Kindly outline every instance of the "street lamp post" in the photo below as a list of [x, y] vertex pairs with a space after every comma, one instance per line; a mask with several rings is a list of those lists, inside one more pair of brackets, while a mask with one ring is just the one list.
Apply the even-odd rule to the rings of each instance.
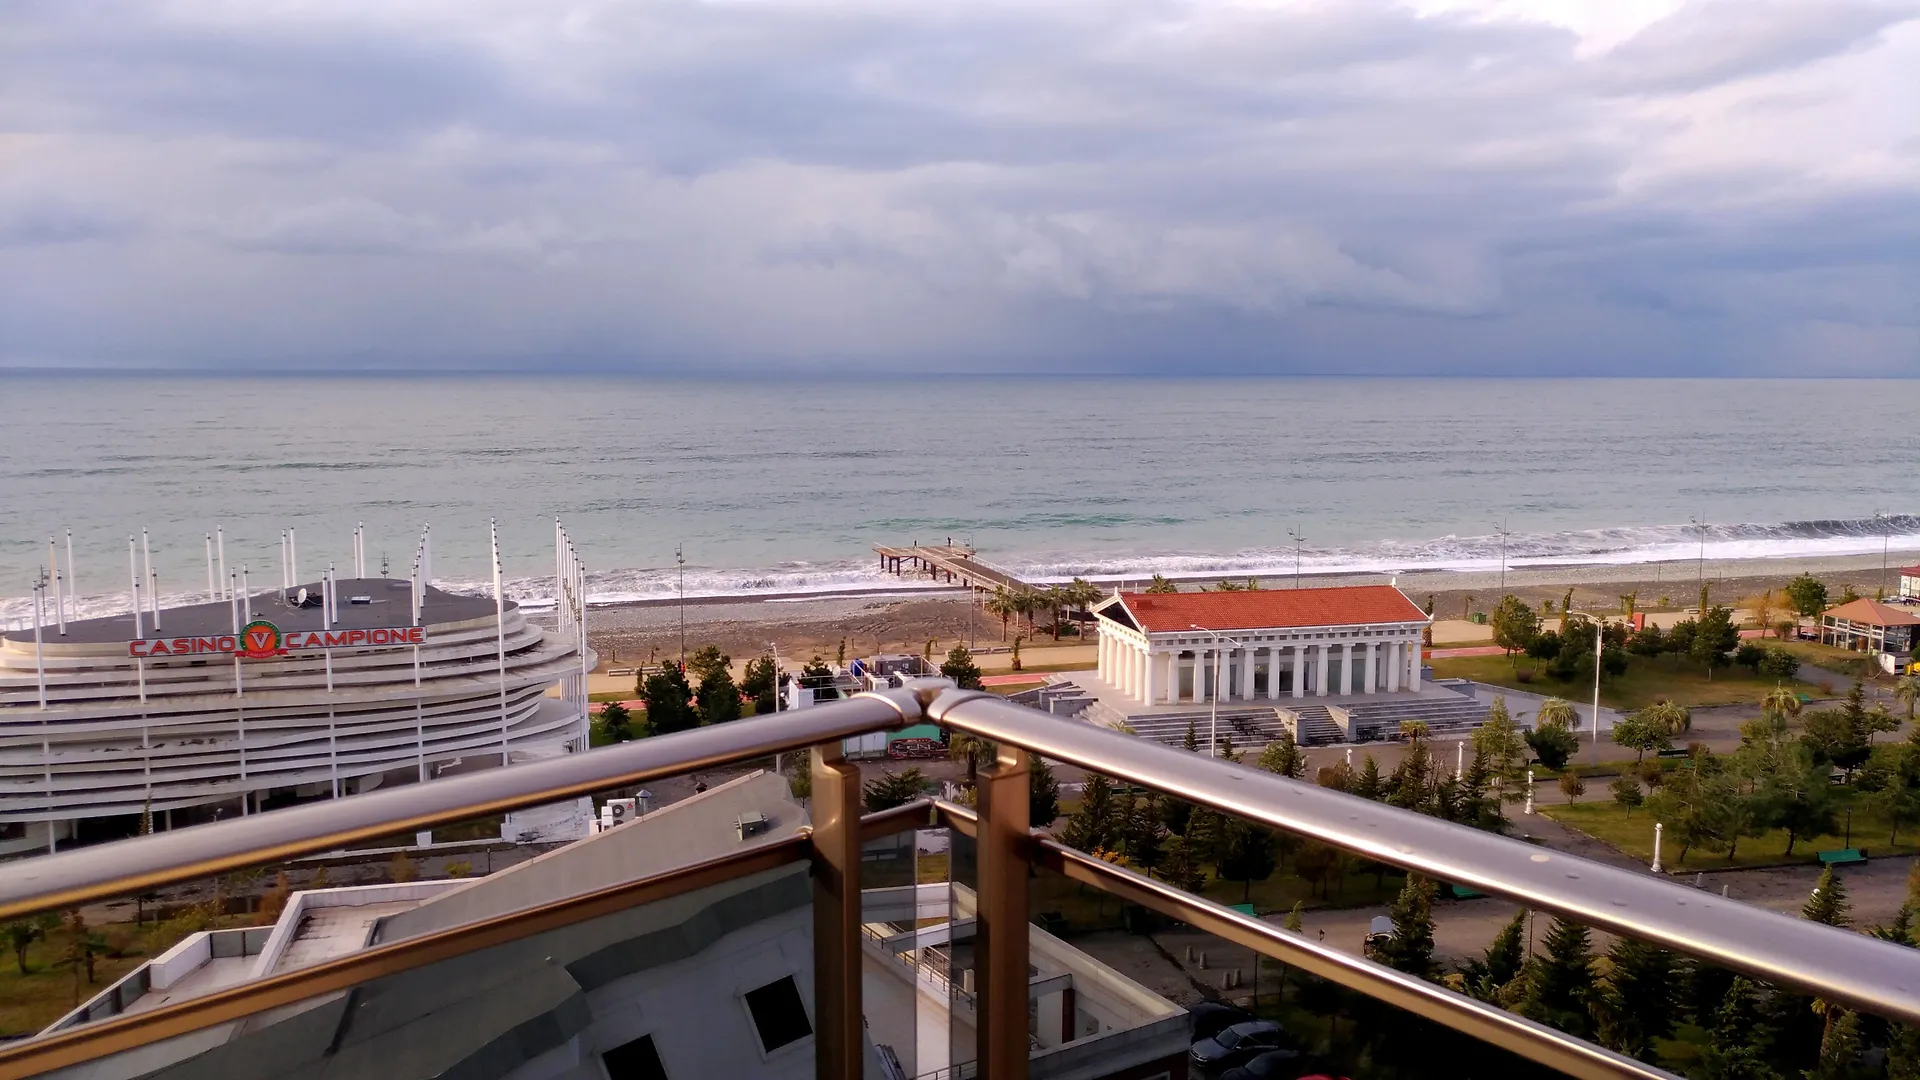
[[1883, 549], [1882, 572], [1880, 582], [1880, 594], [1884, 598], [1887, 592], [1888, 557], [1890, 538], [1890, 523], [1887, 515], [1882, 511], [1876, 510], [1874, 516], [1876, 523], [1880, 525], [1883, 536]]
[[1304, 542], [1304, 537], [1297, 526], [1288, 533], [1290, 538], [1296, 547], [1296, 572], [1295, 589], [1301, 588], [1301, 547]]
[[1222, 663], [1223, 651], [1218, 647], [1220, 643], [1228, 643], [1237, 648], [1245, 649], [1243, 643], [1211, 629], [1190, 623], [1190, 629], [1210, 634], [1216, 641], [1213, 685], [1211, 698], [1209, 738], [1209, 758], [1217, 757], [1218, 749], [1218, 737], [1217, 726], [1219, 701], [1223, 686], [1222, 679]]
[[[1704, 588], [1704, 548], [1707, 525], [1705, 514], [1701, 514], [1691, 519], [1697, 531], [1699, 543], [1698, 572], [1698, 587]], [[1704, 610], [1699, 613], [1704, 616]]]
[[1505, 594], [1505, 575], [1507, 567], [1507, 547], [1510, 534], [1505, 517], [1495, 531], [1500, 538], [1501, 561], [1500, 566], [1500, 588], [1503, 598]]

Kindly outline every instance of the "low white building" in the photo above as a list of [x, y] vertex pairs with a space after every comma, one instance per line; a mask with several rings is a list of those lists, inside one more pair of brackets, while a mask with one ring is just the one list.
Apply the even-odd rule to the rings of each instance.
[[1211, 701], [1216, 664], [1220, 675], [1220, 700], [1249, 702], [1420, 690], [1422, 633], [1431, 619], [1402, 592], [1389, 584], [1304, 589], [1169, 593], [1118, 593], [1093, 609], [1099, 629], [1098, 677], [1144, 706]]

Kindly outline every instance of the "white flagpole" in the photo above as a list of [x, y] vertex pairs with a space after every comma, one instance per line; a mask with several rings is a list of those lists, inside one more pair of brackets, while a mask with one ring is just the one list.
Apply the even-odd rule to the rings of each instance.
[[496, 524], [490, 518], [490, 543], [493, 562], [493, 582], [496, 605], [496, 633], [501, 731], [502, 767], [507, 766], [510, 762], [508, 746], [508, 725], [506, 691], [506, 672], [504, 638], [504, 597]]
[[297, 530], [290, 526], [287, 532], [288, 540], [289, 563], [294, 585], [300, 584], [300, 577], [298, 572], [297, 553]]
[[[73, 570], [72, 537], [71, 528], [65, 530], [66, 550], [66, 567], [67, 575], [66, 596], [72, 597], [77, 586], [77, 576]], [[79, 615], [76, 604], [74, 613], [77, 620]]]
[[141, 534], [141, 547], [143, 572], [142, 579], [148, 581], [150, 585], [148, 600], [152, 614], [153, 627], [156, 632], [161, 629], [157, 593], [157, 582], [151, 568], [148, 530], [143, 526]]
[[231, 580], [228, 576], [224, 559], [224, 533], [223, 526], [217, 525], [215, 533], [215, 542], [218, 576], [217, 580], [228, 581], [231, 588]]
[[[238, 638], [242, 625], [240, 617], [239, 598], [239, 591], [237, 587], [237, 575], [229, 575], [227, 581], [227, 590], [233, 634]], [[242, 662], [237, 650], [233, 657], [236, 697], [243, 697], [242, 672]], [[237, 646], [244, 647], [244, 643], [236, 641]]]
[[280, 536], [280, 567], [282, 575], [282, 584], [281, 589], [283, 596], [292, 589], [292, 584], [289, 574], [287, 551], [287, 531], [283, 529]]
[[[322, 578], [323, 620], [323, 629], [329, 631], [333, 628], [334, 611], [332, 599], [333, 589], [333, 568], [330, 564]], [[331, 694], [334, 690], [332, 656], [332, 650], [328, 648], [323, 650], [327, 693]], [[330, 705], [330, 739], [331, 741], [332, 709]], [[336, 775], [336, 785], [335, 796], [338, 796]]]
[[246, 622], [252, 622], [250, 586], [248, 576], [248, 567], [243, 563], [240, 572], [242, 614]]
[[137, 551], [134, 538], [130, 533], [128, 538], [132, 605], [134, 625], [134, 639], [144, 639], [144, 615], [140, 598], [140, 577]]
[[217, 601], [218, 595], [216, 587], [215, 572], [212, 547], [212, 534], [208, 532], [205, 536], [205, 555], [207, 579], [210, 602]]
[[43, 637], [42, 626], [44, 615], [46, 586], [44, 582], [36, 581], [34, 587], [34, 606], [35, 610], [34, 639], [39, 706], [43, 710], [48, 707], [48, 701], [43, 648]]
[[55, 539], [49, 535], [49, 565], [52, 577], [52, 585], [54, 593], [53, 606], [59, 634], [64, 637], [66, 633], [65, 620], [65, 608], [61, 566], [56, 557]]

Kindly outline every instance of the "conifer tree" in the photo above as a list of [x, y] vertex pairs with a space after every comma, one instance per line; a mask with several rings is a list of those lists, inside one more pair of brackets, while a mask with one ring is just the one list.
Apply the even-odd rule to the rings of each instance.
[[1304, 900], [1296, 902], [1290, 910], [1284, 924], [1285, 929], [1297, 933], [1303, 933], [1303, 920]]
[[1530, 1018], [1583, 1038], [1591, 1036], [1591, 1025], [1588, 999], [1593, 984], [1591, 940], [1588, 929], [1583, 925], [1557, 916], [1543, 943], [1543, 952], [1530, 961], [1525, 991], [1519, 1011]]
[[1438, 972], [1434, 956], [1432, 904], [1436, 890], [1432, 882], [1410, 873], [1403, 888], [1388, 912], [1395, 926], [1392, 935], [1378, 948], [1377, 957], [1383, 963], [1398, 970], [1423, 977], [1432, 977]]
[[1814, 1068], [1805, 1073], [1806, 1080], [1844, 1080], [1853, 1075], [1853, 1069], [1862, 1049], [1862, 1040], [1859, 1015], [1851, 1010], [1836, 1010], [1836, 1015], [1829, 1024], [1821, 1045], [1820, 1054]]
[[1608, 953], [1612, 967], [1598, 1003], [1599, 1034], [1604, 1044], [1626, 1055], [1647, 1059], [1656, 1040], [1667, 1036], [1673, 1029], [1676, 1001], [1677, 961], [1671, 952], [1633, 938], [1620, 938]]
[[1844, 887], [1832, 866], [1827, 866], [1823, 871], [1812, 894], [1802, 909], [1803, 916], [1809, 920], [1837, 927], [1848, 926], [1850, 919], [1850, 905]]
[[1158, 794], [1150, 791], [1132, 802], [1123, 823], [1122, 846], [1131, 864], [1150, 876], [1164, 861], [1166, 833], [1161, 822], [1161, 811]]
[[1376, 761], [1371, 754], [1367, 754], [1364, 758], [1362, 767], [1352, 785], [1352, 793], [1368, 799], [1377, 800], [1383, 797], [1386, 785]]
[[1206, 879], [1199, 860], [1195, 857], [1185, 836], [1173, 833], [1165, 842], [1161, 878], [1173, 886], [1189, 892], [1197, 892], [1204, 887]]
[[1223, 821], [1216, 859], [1216, 875], [1220, 880], [1243, 882], [1243, 903], [1250, 902], [1251, 883], [1268, 879], [1277, 867], [1269, 830], [1230, 817]]
[[1189, 752], [1197, 752], [1198, 746], [1197, 732], [1194, 720], [1190, 719], [1183, 740], [1183, 748]]
[[1117, 843], [1118, 807], [1110, 780], [1099, 773], [1089, 773], [1083, 787], [1081, 801], [1070, 816], [1061, 836], [1062, 843], [1084, 852], [1114, 849]]
[[1046, 758], [1036, 754], [1029, 756], [1029, 827], [1048, 829], [1059, 815], [1059, 785]]
[[1521, 908], [1491, 942], [1483, 959], [1469, 960], [1463, 972], [1467, 993], [1483, 1001], [1498, 1002], [1503, 989], [1521, 974], [1525, 963], [1527, 910]]
[[1264, 749], [1257, 762], [1259, 767], [1275, 774], [1295, 779], [1301, 779], [1306, 775], [1307, 761], [1290, 729], [1282, 725], [1279, 736]]
[[1770, 1064], [1765, 1028], [1756, 999], [1754, 985], [1742, 976], [1732, 980], [1722, 1002], [1711, 1018], [1709, 1029], [1709, 1045], [1702, 1051], [1700, 1076], [1705, 1080], [1775, 1080], [1780, 1075]]

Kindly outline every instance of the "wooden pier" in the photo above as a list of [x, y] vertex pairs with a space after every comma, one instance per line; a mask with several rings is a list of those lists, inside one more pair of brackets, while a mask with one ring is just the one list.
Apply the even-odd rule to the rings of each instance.
[[961, 546], [924, 546], [896, 547], [876, 545], [874, 549], [879, 557], [881, 570], [901, 576], [926, 576], [936, 580], [984, 591], [1000, 587], [1013, 591], [1029, 588], [1028, 584], [1010, 573], [980, 561], [972, 550]]

